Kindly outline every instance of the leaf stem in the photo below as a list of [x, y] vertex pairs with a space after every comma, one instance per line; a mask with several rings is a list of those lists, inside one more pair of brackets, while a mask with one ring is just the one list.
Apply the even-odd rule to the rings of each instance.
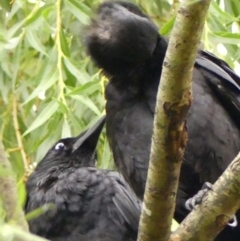
[[18, 121], [17, 112], [17, 100], [15, 96], [13, 96], [13, 107], [12, 112], [14, 128], [17, 140], [18, 146], [19, 149], [21, 154], [25, 170], [27, 173], [29, 170], [29, 162], [28, 162], [26, 153], [24, 149], [21, 135]]
[[[62, 59], [64, 56], [63, 52], [61, 48], [61, 38], [60, 40], [61, 32], [61, 27], [62, 23], [61, 18], [61, 6], [62, 0], [57, 0], [56, 3], [57, 16], [56, 23], [56, 44], [58, 55], [57, 62], [57, 66], [59, 73], [59, 79], [58, 84], [59, 82], [60, 91], [58, 99], [62, 100], [63, 103], [66, 107], [67, 105], [64, 93], [65, 85], [63, 77]], [[65, 113], [64, 116], [65, 118]]]

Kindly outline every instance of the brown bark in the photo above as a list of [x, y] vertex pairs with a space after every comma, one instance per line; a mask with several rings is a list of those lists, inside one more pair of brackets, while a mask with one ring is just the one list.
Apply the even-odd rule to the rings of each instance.
[[191, 93], [191, 82], [193, 65], [195, 60], [197, 50], [210, 1], [211, 0], [199, 1], [185, 0], [181, 4], [172, 33], [163, 66], [163, 70], [161, 78], [161, 83], [158, 90], [156, 108], [156, 112], [154, 120], [154, 131], [152, 139], [152, 143], [149, 168], [142, 212], [139, 229], [138, 241], [152, 241], [159, 240], [164, 241], [169, 239], [171, 223], [173, 216], [180, 169], [183, 154], [187, 138], [187, 134], [185, 126], [185, 119], [192, 100]]
[[240, 190], [240, 153], [229, 166], [223, 174], [217, 181], [213, 186], [213, 190], [208, 192], [206, 196], [205, 196], [201, 205], [197, 205], [195, 209], [191, 212], [181, 224], [177, 230], [171, 235], [170, 241], [182, 241], [186, 240], [203, 241], [209, 241], [214, 239], [217, 235], [225, 226], [231, 218], [240, 207], [240, 200], [239, 196]]

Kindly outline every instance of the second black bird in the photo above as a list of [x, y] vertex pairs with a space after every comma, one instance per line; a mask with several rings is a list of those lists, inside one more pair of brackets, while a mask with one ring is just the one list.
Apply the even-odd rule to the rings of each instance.
[[104, 124], [104, 118], [101, 118], [95, 125], [75, 138], [68, 138], [60, 140], [50, 149], [29, 178], [27, 185], [27, 200], [25, 208], [26, 214], [40, 207], [52, 204], [52, 208], [42, 214], [38, 217], [29, 221], [30, 232], [54, 241], [90, 241], [94, 240], [115, 241], [136, 241], [141, 204], [128, 185], [116, 171], [100, 170], [94, 167], [95, 163], [95, 150], [98, 138]]

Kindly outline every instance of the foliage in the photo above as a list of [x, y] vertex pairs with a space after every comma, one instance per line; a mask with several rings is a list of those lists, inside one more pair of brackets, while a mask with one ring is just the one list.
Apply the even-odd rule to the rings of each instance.
[[[60, 138], [79, 134], [82, 130], [93, 124], [104, 112], [104, 90], [107, 80], [93, 64], [84, 49], [84, 27], [89, 22], [94, 10], [100, 2], [99, 0], [14, 0], [0, 0], [0, 115], [0, 134], [17, 178], [20, 201], [23, 205], [25, 198], [24, 181], [34, 165], [43, 157], [52, 144]], [[239, 58], [240, 54], [239, 45], [240, 35], [239, 31], [240, 15], [239, 0], [216, 0], [212, 2], [202, 38], [203, 47], [227, 61], [231, 67], [239, 68]], [[151, 1], [138, 0], [132, 1], [141, 6], [161, 28], [160, 33], [168, 36], [172, 28], [179, 3], [179, 0], [157, 0]], [[106, 168], [113, 168], [112, 156], [104, 133], [98, 148], [99, 167]], [[0, 210], [0, 220], [4, 218], [4, 213]]]

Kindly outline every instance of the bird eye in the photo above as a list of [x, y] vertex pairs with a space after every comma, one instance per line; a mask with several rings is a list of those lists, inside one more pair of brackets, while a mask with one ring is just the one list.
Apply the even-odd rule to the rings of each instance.
[[60, 142], [56, 144], [54, 149], [57, 150], [61, 150], [65, 148], [65, 147], [64, 143]]

